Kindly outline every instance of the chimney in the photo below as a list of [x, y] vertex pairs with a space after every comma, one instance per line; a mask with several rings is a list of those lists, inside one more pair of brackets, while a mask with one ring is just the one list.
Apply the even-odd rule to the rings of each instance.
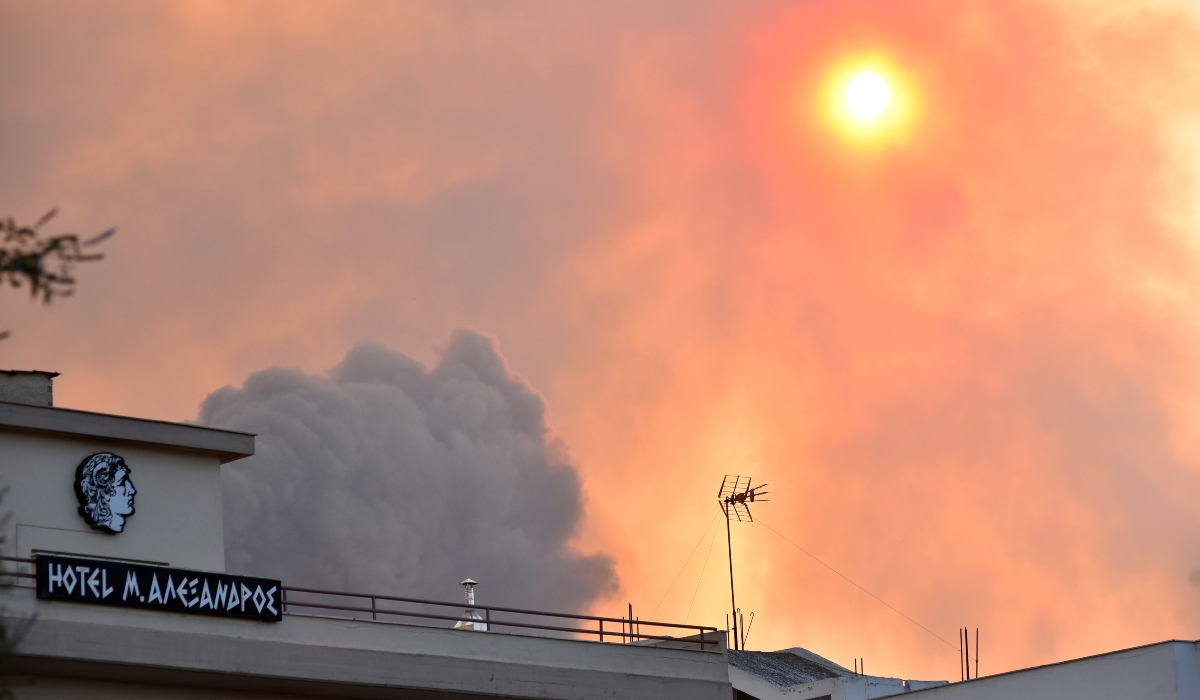
[[53, 391], [52, 382], [54, 377], [59, 376], [57, 372], [9, 370], [0, 370], [0, 402], [15, 403], [48, 407], [53, 406]]
[[474, 587], [478, 583], [470, 578], [466, 578], [462, 583], [464, 590], [464, 599], [468, 606], [464, 612], [464, 614], [454, 626], [455, 629], [462, 629], [476, 631], [487, 631], [487, 624], [484, 620], [483, 616], [474, 607], [475, 602], [474, 593]]

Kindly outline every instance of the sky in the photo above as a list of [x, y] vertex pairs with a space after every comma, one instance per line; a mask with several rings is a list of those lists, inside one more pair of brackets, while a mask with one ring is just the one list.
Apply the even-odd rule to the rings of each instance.
[[[514, 430], [549, 452], [521, 464], [577, 478], [578, 509], [556, 531], [557, 556], [616, 567], [590, 600], [591, 611], [724, 626], [729, 588], [715, 494], [726, 473], [771, 484], [754, 523], [732, 526], [739, 607], [755, 614], [749, 649], [807, 648], [846, 665], [861, 656], [870, 672], [916, 678], [954, 678], [956, 627], [980, 627], [983, 674], [1173, 638], [1196, 639], [1200, 628], [1200, 321], [1200, 7], [1184, 1], [810, 0], [806, 2], [7, 2], [0, 5], [0, 214], [28, 223], [57, 205], [49, 232], [119, 230], [102, 246], [107, 258], [78, 268], [77, 295], [45, 306], [10, 288], [0, 298], [2, 365], [55, 371], [58, 406], [173, 420], [208, 419], [238, 421], [232, 407], [281, 371], [301, 386], [326, 387], [367, 347], [432, 382], [466, 337], [483, 344], [497, 385], [534, 396], [545, 415]], [[894, 108], [873, 128], [851, 128], [830, 98], [863, 67], [887, 76]]]

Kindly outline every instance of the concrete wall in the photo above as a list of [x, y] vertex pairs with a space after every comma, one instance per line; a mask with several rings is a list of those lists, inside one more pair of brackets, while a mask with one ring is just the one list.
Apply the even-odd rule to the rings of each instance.
[[59, 678], [18, 676], [10, 679], [8, 686], [18, 700], [214, 700], [219, 697], [223, 700], [279, 700], [283, 697], [303, 697], [295, 696], [266, 695], [262, 693], [246, 693], [234, 691], [178, 687], [148, 684], [139, 686], [122, 683]]
[[761, 700], [811, 700], [828, 697], [832, 700], [870, 700], [910, 693], [910, 683], [922, 687], [944, 683], [943, 681], [924, 682], [920, 681], [913, 682], [898, 678], [871, 676], [853, 676], [823, 679], [781, 688], [730, 665], [730, 680], [734, 687]]
[[911, 693], [904, 697], [914, 700], [1010, 700], [1017, 698], [1034, 700], [1200, 700], [1200, 643], [1171, 641], [1082, 659], [992, 676]]
[[842, 679], [838, 678], [821, 679], [784, 688], [780, 688], [754, 675], [730, 665], [729, 674], [731, 684], [736, 688], [760, 700], [806, 700], [828, 696], [833, 700], [847, 700], [843, 688]]
[[48, 407], [53, 405], [53, 387], [52, 380], [58, 373], [39, 371], [26, 371], [0, 370], [0, 401]]
[[498, 697], [574, 700], [729, 700], [732, 694], [724, 651], [701, 651], [559, 639], [291, 615], [278, 624], [37, 600], [30, 589], [10, 590], [0, 605], [10, 618], [33, 619], [32, 627], [5, 666], [21, 699], [122, 697], [139, 698], [279, 697], [414, 698]]
[[[10, 489], [0, 508], [9, 518], [3, 524], [5, 555], [27, 557], [36, 550], [165, 563], [181, 567], [213, 571], [224, 571], [224, 546], [219, 457], [215, 455], [118, 441], [12, 430], [0, 426], [0, 485]], [[77, 466], [87, 455], [108, 450], [122, 456], [130, 467], [131, 479], [137, 490], [134, 515], [130, 516], [123, 533], [109, 534], [92, 529], [79, 514], [73, 483]]]

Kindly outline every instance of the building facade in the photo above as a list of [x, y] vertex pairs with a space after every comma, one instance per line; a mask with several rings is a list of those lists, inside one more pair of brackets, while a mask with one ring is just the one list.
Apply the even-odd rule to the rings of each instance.
[[[608, 619], [605, 638], [547, 629], [604, 627], [605, 621], [481, 607], [467, 612], [488, 616], [488, 624], [454, 629], [464, 604], [442, 616], [398, 598], [353, 596], [305, 593], [282, 582], [238, 576], [225, 571], [221, 466], [254, 453], [253, 434], [56, 408], [52, 404], [52, 373], [0, 373], [0, 484], [8, 489], [2, 502], [6, 586], [0, 594], [4, 626], [18, 641], [3, 661], [4, 683], [19, 699], [332, 697], [347, 698], [664, 698], [727, 700], [731, 695], [723, 634], [705, 628], [696, 642], [649, 639], [650, 631], [633, 638], [632, 626]], [[497, 630], [499, 614], [508, 613], [509, 628]]]
[[764, 652], [728, 651], [723, 631], [682, 625], [653, 628], [646, 622], [476, 606], [470, 579], [464, 603], [420, 601], [396, 596], [319, 591], [297, 587], [298, 583], [249, 577], [225, 571], [221, 466], [254, 454], [254, 435], [198, 426], [55, 408], [52, 397], [53, 372], [0, 372], [0, 530], [5, 586], [0, 587], [0, 619], [15, 647], [0, 659], [4, 687], [21, 699], [100, 699], [405, 698], [430, 700], [479, 698], [757, 700], [867, 700], [900, 694], [933, 700], [1086, 699], [1200, 700], [1200, 642], [1172, 641], [957, 683], [861, 675], [804, 649]]

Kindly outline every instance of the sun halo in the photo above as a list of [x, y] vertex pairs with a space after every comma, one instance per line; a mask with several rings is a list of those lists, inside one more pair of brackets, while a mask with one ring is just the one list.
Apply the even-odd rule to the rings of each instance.
[[913, 135], [921, 108], [915, 76], [891, 57], [881, 53], [842, 58], [826, 66], [818, 87], [816, 104], [807, 103], [817, 108], [816, 115], [825, 129], [838, 135], [839, 140], [874, 150], [879, 147], [908, 141]]
[[871, 121], [877, 117], [886, 110], [891, 100], [891, 92], [890, 87], [885, 79], [877, 73], [872, 71], [864, 71], [855, 75], [847, 83], [844, 94], [844, 98], [846, 106], [852, 116], [860, 121]]

